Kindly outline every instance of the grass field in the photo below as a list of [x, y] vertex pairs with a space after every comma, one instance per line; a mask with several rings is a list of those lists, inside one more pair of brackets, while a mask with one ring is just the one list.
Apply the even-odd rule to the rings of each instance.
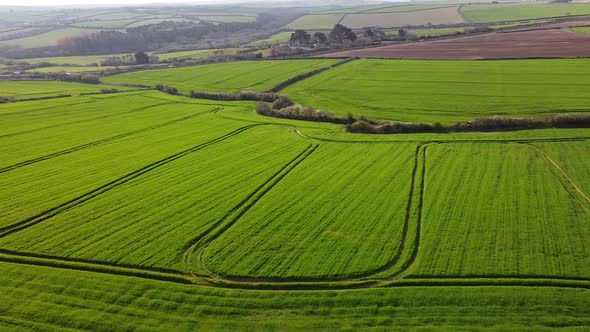
[[80, 83], [70, 82], [42, 81], [21, 81], [15, 82], [5, 81], [0, 83], [0, 97], [13, 99], [14, 100], [23, 100], [48, 97], [70, 95], [78, 95], [84, 93], [99, 93], [103, 89], [117, 89], [121, 91], [129, 90], [130, 88], [114, 86], [106, 84], [101, 84], [93, 85]]
[[[423, 228], [418, 257], [411, 274], [423, 276], [515, 276], [590, 277], [587, 241], [590, 236], [590, 201], [583, 202], [577, 195], [572, 196], [552, 167], [532, 149], [526, 145], [474, 144], [457, 144], [429, 147], [427, 153], [423, 217]], [[584, 159], [569, 160], [577, 169], [584, 168]]]
[[229, 48], [227, 49], [213, 49], [195, 50], [172, 52], [164, 53], [160, 53], [156, 54], [160, 60], [168, 60], [178, 58], [205, 59], [217, 53], [226, 54], [235, 54], [239, 51], [244, 49], [240, 48]]
[[[438, 29], [415, 29], [409, 30], [409, 32], [419, 37], [424, 36], [433, 36], [450, 35], [459, 32], [464, 32], [466, 28], [440, 28]], [[392, 34], [398, 34], [398, 32], [393, 30]]]
[[241, 23], [250, 22], [254, 22], [256, 21], [256, 17], [252, 16], [234, 15], [199, 15], [198, 17], [201, 21], [216, 22], [222, 23], [237, 22], [243, 22]]
[[279, 292], [232, 290], [190, 286], [126, 277], [6, 263], [0, 263], [0, 282], [3, 298], [0, 307], [2, 314], [0, 325], [3, 329], [60, 329], [108, 331], [115, 329], [139, 329], [144, 331], [205, 329], [210, 330], [308, 330], [313, 329], [336, 330], [383, 329], [414, 329], [419, 326], [426, 326], [430, 329], [469, 330], [513, 330], [583, 329], [590, 324], [590, 297], [587, 290], [550, 288], [509, 287], [417, 287], [339, 291], [283, 291]]
[[286, 31], [285, 32], [281, 32], [277, 33], [266, 39], [259, 40], [250, 44], [254, 46], [262, 46], [281, 43], [287, 42], [289, 41], [292, 34], [292, 32]]
[[[0, 330], [132, 330], [151, 331], [174, 330], [334, 330], [515, 331], [588, 330], [590, 326], [590, 128], [548, 129], [495, 132], [436, 133], [377, 135], [348, 133], [340, 124], [258, 116], [255, 102], [202, 100], [147, 90], [76, 96], [110, 86], [72, 82], [0, 82], [0, 90], [19, 98], [68, 94], [73, 97], [0, 103]], [[374, 119], [452, 123], [482, 115], [541, 116], [554, 112], [588, 112], [588, 60], [440, 61], [365, 60], [358, 59], [301, 81], [279, 92], [299, 102], [345, 116], [347, 111]], [[290, 60], [238, 62], [137, 72], [103, 78], [110, 83], [169, 84], [186, 92], [193, 90], [219, 91], [264, 90], [295, 75], [332, 64], [339, 60]]]
[[154, 24], [158, 24], [164, 22], [197, 22], [195, 21], [186, 19], [178, 18], [157, 18], [153, 19], [150, 19], [131, 22], [123, 27], [127, 29], [132, 28]]
[[50, 31], [46, 33], [41, 34], [23, 38], [8, 40], [0, 41], [0, 45], [7, 45], [18, 46], [24, 48], [28, 48], [48, 46], [53, 46], [57, 45], [58, 41], [63, 38], [70, 37], [78, 36], [86, 34], [89, 34], [100, 31], [100, 29], [93, 29], [71, 28], [64, 28]]
[[331, 29], [343, 19], [344, 14], [316, 14], [312, 15], [305, 15], [288, 24], [284, 27], [292, 30], [299, 29], [305, 29], [307, 30], [312, 29], [323, 30], [327, 30]]
[[[358, 60], [325, 72], [287, 88], [283, 93], [304, 104], [311, 105], [343, 115], [349, 112], [375, 119], [387, 119], [403, 121], [448, 122], [467, 120], [486, 115], [541, 116], [555, 112], [584, 111], [588, 110], [583, 87], [590, 82], [584, 73], [590, 68], [588, 60], [539, 60], [505, 61], [427, 61], [405, 60]], [[550, 77], [552, 83], [546, 83]]]
[[99, 72], [116, 69], [125, 69], [130, 67], [128, 66], [104, 66], [100, 67], [92, 66], [54, 66], [52, 67], [45, 67], [28, 70], [26, 72], [50, 73], [72, 73], [95, 72]]
[[98, 64], [102, 61], [107, 59], [110, 57], [115, 57], [124, 56], [128, 54], [110, 54], [108, 55], [79, 56], [54, 57], [40, 58], [35, 58], [25, 59], [21, 60], [29, 63], [34, 64], [42, 62], [47, 62], [57, 64], [65, 64], [85, 66], [85, 65]]
[[[412, 171], [411, 167], [415, 146], [401, 144], [396, 146], [378, 145], [368, 147], [360, 145], [352, 146], [328, 144], [320, 148], [284, 179], [269, 195], [264, 197], [229, 230], [212, 243], [205, 254], [205, 265], [217, 274], [236, 276], [298, 278], [315, 278], [357, 275], [382, 268], [398, 253], [399, 246], [391, 244], [400, 243], [408, 197], [397, 193], [409, 191]], [[356, 182], [363, 183], [363, 186], [352, 186]], [[379, 209], [385, 205], [388, 209]]]
[[348, 27], [358, 29], [369, 26], [390, 27], [402, 27], [408, 25], [426, 25], [431, 24], [435, 25], [444, 24], [454, 24], [463, 22], [464, 20], [455, 7], [446, 7], [442, 8], [415, 11], [399, 12], [382, 12], [355, 14], [351, 14], [344, 16], [340, 23]]
[[[143, 266], [180, 269], [181, 258], [187, 245], [203, 233], [254, 190], [305, 148], [306, 144], [284, 130], [272, 128], [252, 129], [236, 138], [192, 154], [181, 160], [166, 165], [149, 174], [110, 191], [108, 195], [73, 209], [50, 221], [32, 227], [16, 235], [5, 238], [1, 246], [14, 250]], [[184, 130], [189, 131], [191, 127], [185, 126]], [[135, 203], [130, 205], [129, 198]], [[162, 204], [168, 207], [162, 210]], [[230, 158], [233, 162], [226, 162]]]
[[493, 22], [512, 21], [528, 19], [577, 15], [586, 15], [590, 14], [590, 4], [583, 3], [563, 4], [509, 4], [477, 5], [468, 5], [461, 7], [461, 11], [466, 18], [472, 22]]
[[261, 91], [269, 89], [275, 85], [293, 76], [335, 63], [335, 60], [287, 60], [285, 61], [266, 61], [213, 64], [179, 68], [142, 71], [107, 77], [102, 80], [108, 83], [120, 83], [139, 84], [153, 86], [160, 83], [177, 87], [181, 92], [188, 93], [192, 90], [199, 91], [219, 91], [234, 92], [242, 90]]
[[570, 28], [569, 30], [573, 31], [577, 33], [579, 33], [590, 34], [590, 27], [580, 27], [576, 28]]
[[409, 12], [427, 10], [442, 8], [449, 7], [457, 8], [458, 7], [446, 4], [435, 5], [429, 4], [424, 5], [401, 5], [386, 7], [378, 8], [370, 10], [359, 12], [362, 13], [383, 13], [404, 12]]
[[121, 28], [126, 26], [138, 20], [128, 19], [126, 20], [117, 20], [101, 21], [97, 21], [79, 22], [72, 25], [74, 26], [86, 28]]

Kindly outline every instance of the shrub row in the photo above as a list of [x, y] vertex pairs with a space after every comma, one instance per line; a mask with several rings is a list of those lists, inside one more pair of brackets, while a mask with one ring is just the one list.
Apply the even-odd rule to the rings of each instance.
[[444, 126], [439, 123], [429, 124], [420, 123], [388, 122], [376, 123], [363, 120], [359, 120], [346, 125], [346, 131], [354, 133], [389, 134], [406, 133], [437, 133], [460, 132], [474, 132], [478, 131], [483, 132], [520, 130], [550, 128], [585, 128], [590, 127], [590, 114], [562, 114], [560, 115], [554, 115], [545, 119], [518, 118], [502, 117], [480, 117], [468, 122], [464, 122], [453, 124], [448, 126]]
[[305, 79], [323, 72], [346, 63], [354, 60], [359, 58], [347, 58], [331, 65], [313, 70], [293, 77], [287, 80], [282, 82], [271, 88], [268, 92], [272, 92], [275, 93], [280, 91], [286, 87]]
[[264, 92], [246, 91], [242, 91], [237, 93], [217, 92], [213, 92], [191, 91], [190, 96], [191, 98], [208, 99], [224, 101], [262, 101], [271, 103], [276, 101], [278, 99], [285, 98], [273, 93]]
[[357, 120], [351, 117], [347, 118], [341, 118], [335, 117], [332, 113], [300, 105], [295, 105], [291, 102], [288, 106], [278, 102], [282, 100], [279, 99], [273, 103], [263, 102], [258, 102], [256, 106], [256, 112], [261, 115], [279, 118], [281, 118], [321, 122], [327, 122], [339, 124], [348, 124], [356, 121]]

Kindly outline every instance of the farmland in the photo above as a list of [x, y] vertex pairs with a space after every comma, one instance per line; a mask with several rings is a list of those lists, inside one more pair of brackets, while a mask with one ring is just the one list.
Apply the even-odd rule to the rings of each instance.
[[[566, 277], [589, 277], [590, 273], [586, 244], [580, 234], [590, 234], [589, 201], [577, 203], [577, 196], [571, 196], [549, 164], [528, 146], [489, 144], [483, 146], [470, 144], [450, 145], [429, 147], [427, 154], [424, 205], [422, 219], [424, 237], [420, 240], [420, 251], [415, 266], [410, 273], [414, 275], [427, 276], [441, 275], [450, 276], [476, 275], [481, 276], [509, 276], [514, 275]], [[570, 160], [571, 164], [578, 168], [585, 164], [583, 160]], [[466, 161], [474, 157], [478, 160], [477, 165]], [[559, 143], [560, 148], [570, 143]], [[457, 180], [466, 177], [468, 182]], [[501, 242], [496, 237], [503, 237]]]
[[[79, 41], [34, 50], [2, 45], [0, 104], [0, 331], [39, 331], [302, 331], [587, 331], [590, 325], [590, 64], [590, 37], [587, 17], [539, 19], [541, 15], [581, 14], [588, 4], [436, 3], [320, 2], [308, 6], [298, 2], [221, 5], [159, 5], [46, 10], [14, 7], [14, 21], [1, 21], [12, 9], [0, 6], [0, 29], [15, 31], [16, 37], [47, 30], [111, 31], [93, 37], [92, 45]], [[339, 21], [354, 30], [335, 28], [327, 42], [296, 40], [275, 50], [268, 47], [288, 40], [295, 29], [327, 33]], [[280, 52], [282, 56], [269, 60], [254, 55]], [[169, 24], [123, 30], [166, 20]], [[115, 66], [99, 66], [106, 59]], [[465, 32], [467, 37], [446, 36]]]
[[23, 100], [58, 96], [69, 95], [79, 95], [85, 93], [99, 93], [103, 89], [111, 89], [115, 88], [121, 91], [129, 90], [129, 88], [109, 85], [105, 84], [93, 85], [79, 83], [69, 82], [41, 81], [21, 81], [17, 82], [0, 82], [0, 97], [17, 100]]
[[590, 36], [571, 32], [563, 29], [550, 29], [544, 30], [519, 31], [506, 33], [491, 33], [417, 43], [410, 43], [330, 53], [326, 56], [341, 57], [365, 57], [388, 58], [421, 59], [512, 59], [535, 58], [574, 58], [590, 56]]
[[[411, 179], [411, 161], [416, 147], [409, 144], [396, 146], [378, 145], [372, 147], [358, 146], [327, 145], [320, 148], [295, 171], [288, 175], [273, 191], [258, 202], [257, 206], [242, 217], [237, 225], [214, 241], [205, 254], [205, 265], [216, 273], [233, 276], [300, 278], [314, 278], [356, 275], [379, 269], [384, 266], [396, 256], [399, 247], [391, 244], [400, 242], [408, 197], [397, 193], [409, 191]], [[350, 186], [355, 180], [364, 183], [362, 187]], [[345, 167], [347, 172], [338, 176], [330, 177]], [[387, 166], [388, 172], [377, 172]], [[286, 241], [288, 234], [297, 234]], [[318, 165], [328, 165], [319, 170]], [[379, 206], [389, 206], [381, 211]], [[366, 215], [367, 210], [376, 211]]]
[[[297, 101], [343, 115], [349, 112], [355, 115], [364, 115], [370, 118], [418, 122], [456, 122], [486, 115], [541, 116], [549, 113], [588, 110], [581, 87], [589, 83], [581, 72], [587, 71], [590, 62], [581, 60], [534, 60], [485, 62], [459, 61], [368, 60], [358, 60], [338, 67], [287, 88], [282, 92]], [[559, 83], [559, 89], [543, 83], [542, 77], [551, 76], [554, 83]], [[422, 79], [427, 72], [429, 80]]]
[[288, 24], [286, 28], [294, 30], [297, 29], [310, 29], [325, 30], [333, 28], [334, 25], [340, 23], [344, 15], [345, 14], [316, 14], [312, 15], [307, 15], [303, 16]]
[[395, 27], [400, 27], [408, 25], [447, 24], [462, 23], [464, 20], [458, 12], [456, 7], [446, 7], [442, 8], [415, 11], [401, 12], [383, 12], [356, 14], [352, 14], [344, 16], [340, 23], [351, 28], [362, 28], [368, 26]]
[[23, 38], [0, 41], [0, 45], [12, 45], [27, 48], [57, 45], [58, 41], [63, 38], [70, 37], [78, 36], [86, 34], [89, 34], [100, 31], [100, 29], [67, 28], [66, 28], [49, 31], [49, 32], [41, 34]]
[[181, 92], [188, 93], [192, 90], [199, 91], [225, 91], [236, 92], [241, 90], [260, 91], [266, 90], [291, 77], [300, 74], [335, 63], [333, 60], [291, 60], [287, 61], [265, 61], [215, 64], [181, 68], [141, 71], [108, 77], [102, 81], [109, 83], [128, 83], [154, 86], [160, 83], [177, 87]]
[[590, 4], [579, 3], [567, 4], [560, 4], [556, 3], [550, 4], [517, 4], [485, 5], [478, 4], [462, 6], [461, 10], [464, 16], [472, 22], [495, 22], [512, 21], [539, 18], [555, 17], [577, 15], [586, 15], [590, 14]]

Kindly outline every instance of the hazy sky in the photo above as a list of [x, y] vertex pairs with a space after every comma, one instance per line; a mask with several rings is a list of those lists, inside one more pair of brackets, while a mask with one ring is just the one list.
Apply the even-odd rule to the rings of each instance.
[[43, 6], [66, 5], [77, 5], [84, 4], [82, 5], [105, 4], [116, 4], [120, 5], [125, 4], [133, 4], [156, 3], [214, 3], [222, 1], [208, 0], [0, 0], [0, 5], [9, 5], [32, 6]]

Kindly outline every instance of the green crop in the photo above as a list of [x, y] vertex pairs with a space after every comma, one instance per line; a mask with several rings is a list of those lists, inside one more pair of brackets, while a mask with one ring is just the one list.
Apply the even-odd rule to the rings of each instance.
[[587, 100], [590, 96], [584, 86], [590, 83], [590, 76], [584, 74], [590, 67], [589, 60], [530, 60], [508, 61], [430, 61], [408, 60], [358, 60], [335, 68], [288, 87], [282, 93], [301, 103], [343, 115], [349, 112], [357, 116], [364, 115], [371, 119], [382, 119], [415, 122], [436, 122], [447, 123], [470, 120], [476, 117], [497, 115], [542, 117], [549, 113], [588, 110]]
[[275, 85], [294, 76], [335, 63], [337, 60], [287, 60], [281, 61], [237, 62], [230, 63], [214, 64], [180, 68], [140, 71], [108, 77], [102, 80], [108, 83], [127, 83], [154, 86], [158, 84], [165, 84], [178, 88], [181, 92], [188, 93], [192, 90], [199, 91], [226, 92], [236, 92], [241, 90], [256, 91], [261, 91], [269, 89]]

